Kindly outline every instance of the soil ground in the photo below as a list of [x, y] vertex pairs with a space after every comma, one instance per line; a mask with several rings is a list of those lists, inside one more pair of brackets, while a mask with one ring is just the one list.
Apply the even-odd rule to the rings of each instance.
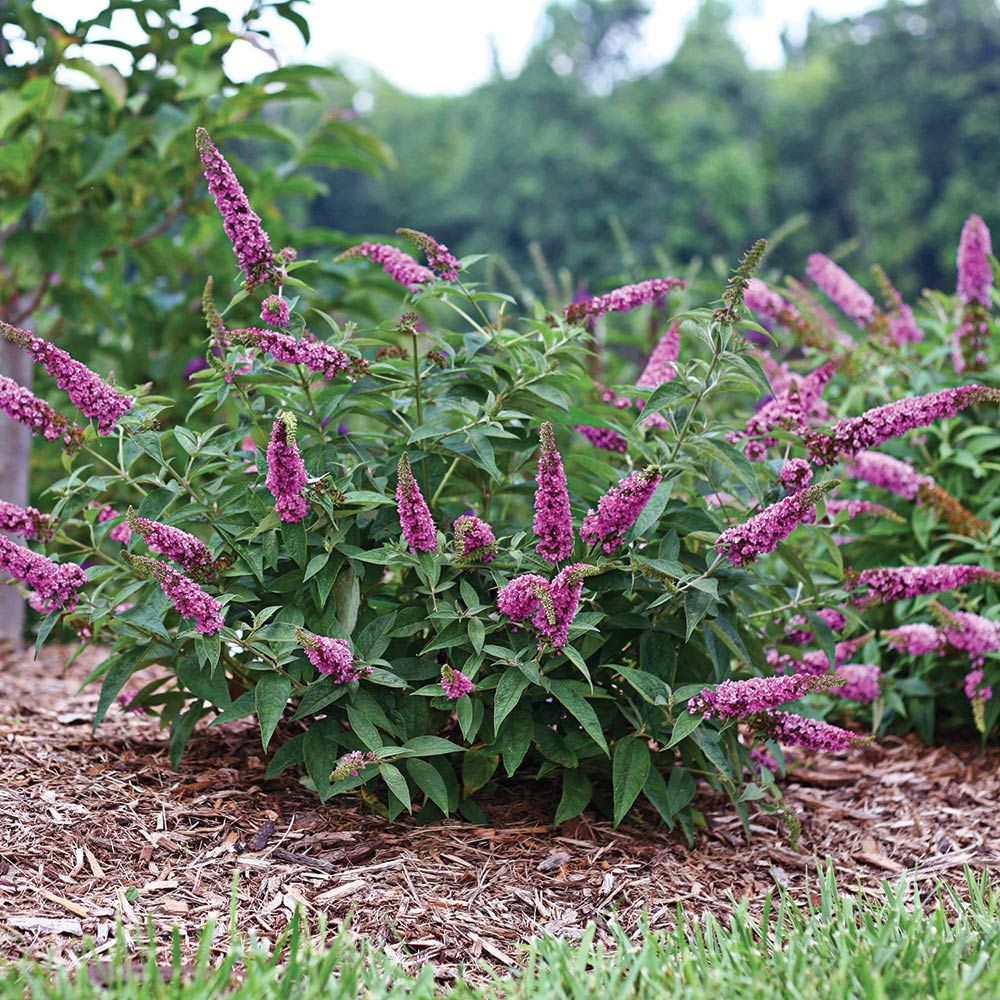
[[166, 736], [152, 719], [113, 710], [94, 737], [90, 728], [99, 688], [78, 689], [99, 653], [91, 651], [66, 670], [67, 650], [51, 647], [38, 658], [0, 650], [0, 957], [47, 956], [72, 962], [85, 935], [108, 951], [118, 919], [135, 934], [150, 918], [165, 947], [173, 925], [191, 950], [198, 932], [213, 916], [221, 921], [216, 946], [224, 951], [233, 875], [237, 874], [239, 929], [273, 941], [298, 906], [335, 929], [353, 912], [352, 925], [402, 960], [433, 963], [442, 979], [454, 977], [457, 964], [516, 965], [519, 943], [544, 932], [577, 938], [588, 921], [595, 921], [603, 938], [612, 920], [631, 932], [645, 913], [653, 928], [673, 925], [678, 902], [689, 912], [713, 911], [724, 916], [743, 898], [755, 909], [777, 884], [803, 899], [815, 889], [817, 866], [830, 858], [843, 892], [877, 892], [881, 881], [909, 875], [923, 890], [940, 880], [963, 886], [965, 866], [1000, 873], [1000, 750], [950, 746], [929, 748], [894, 738], [835, 757], [801, 761], [784, 784], [787, 804], [802, 823], [801, 837], [793, 850], [785, 824], [764, 814], [755, 815], [749, 844], [728, 802], [702, 793], [697, 803], [708, 821], [692, 848], [653, 823], [618, 828], [592, 815], [553, 829], [554, 804], [532, 784], [501, 787], [483, 805], [495, 827], [477, 827], [460, 822], [390, 824], [353, 803], [321, 805], [291, 774], [266, 782], [258, 736], [246, 725], [197, 730], [178, 774], [169, 768]]

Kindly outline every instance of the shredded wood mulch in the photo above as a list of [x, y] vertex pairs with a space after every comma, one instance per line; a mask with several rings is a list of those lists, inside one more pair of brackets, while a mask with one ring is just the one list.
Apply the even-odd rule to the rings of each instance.
[[441, 979], [453, 978], [460, 962], [473, 969], [518, 964], [518, 944], [545, 932], [576, 939], [591, 920], [606, 941], [611, 921], [631, 932], [646, 913], [651, 927], [673, 926], [678, 902], [689, 912], [713, 911], [724, 917], [744, 897], [755, 908], [777, 884], [802, 899], [815, 890], [817, 866], [830, 858], [845, 892], [875, 892], [883, 879], [910, 875], [925, 890], [937, 879], [963, 886], [965, 866], [1000, 873], [1000, 748], [924, 747], [895, 738], [836, 757], [805, 760], [785, 783], [787, 804], [802, 823], [801, 839], [793, 849], [785, 824], [761, 813], [754, 816], [749, 844], [728, 802], [701, 792], [697, 804], [708, 819], [693, 848], [652, 822], [615, 828], [594, 814], [553, 829], [554, 792], [534, 785], [501, 786], [483, 805], [494, 826], [481, 828], [457, 821], [390, 824], [352, 802], [323, 805], [290, 774], [266, 783], [259, 738], [246, 724], [197, 730], [178, 774], [169, 768], [166, 734], [149, 718], [113, 709], [95, 737], [90, 734], [98, 688], [77, 689], [99, 654], [91, 652], [65, 671], [66, 651], [52, 647], [38, 658], [0, 651], [0, 957], [31, 955], [77, 962], [82, 937], [93, 937], [99, 952], [111, 949], [117, 921], [139, 947], [150, 919], [165, 950], [174, 925], [191, 952], [198, 932], [210, 918], [218, 918], [217, 948], [224, 952], [234, 873], [240, 929], [272, 942], [298, 907], [336, 930], [352, 912], [352, 926], [404, 962], [434, 963]]

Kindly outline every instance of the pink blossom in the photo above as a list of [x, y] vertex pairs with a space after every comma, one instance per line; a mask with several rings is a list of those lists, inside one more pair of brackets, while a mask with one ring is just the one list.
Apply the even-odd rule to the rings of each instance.
[[855, 321], [858, 326], [864, 328], [871, 324], [875, 318], [877, 310], [873, 297], [831, 259], [820, 253], [813, 253], [808, 259], [806, 273], [812, 280], [841, 310]]
[[378, 758], [373, 751], [366, 751], [354, 750], [341, 757], [334, 767], [331, 774], [331, 781], [335, 782], [343, 780], [349, 777], [358, 777], [365, 768], [372, 764], [377, 763]]
[[159, 582], [162, 589], [182, 618], [194, 619], [196, 631], [206, 635], [213, 635], [222, 630], [224, 624], [221, 603], [212, 597], [192, 580], [160, 560], [145, 556], [126, 556], [133, 566]]
[[385, 273], [396, 282], [404, 286], [411, 292], [416, 292], [424, 285], [432, 283], [436, 280], [434, 272], [420, 264], [411, 256], [393, 245], [364, 242], [345, 251], [338, 256], [337, 261], [359, 257], [363, 257], [381, 265]]
[[87, 417], [98, 421], [98, 432], [102, 435], [110, 434], [116, 424], [134, 405], [134, 399], [118, 392], [87, 367], [74, 359], [66, 352], [45, 340], [34, 336], [28, 332], [0, 321], [0, 335], [26, 350], [32, 357], [55, 381], [57, 386], [68, 394], [71, 403]]
[[815, 516], [814, 505], [838, 484], [836, 480], [807, 487], [766, 508], [742, 524], [732, 526], [722, 533], [716, 541], [716, 548], [723, 552], [734, 566], [744, 566], [755, 561], [761, 555], [771, 552], [801, 524]]
[[28, 427], [33, 435], [40, 435], [49, 441], [61, 440], [67, 451], [74, 452], [81, 446], [83, 438], [83, 429], [69, 421], [45, 402], [6, 376], [0, 374], [0, 410], [12, 419]]
[[552, 424], [545, 420], [540, 429], [540, 447], [537, 470], [537, 487], [534, 499], [535, 512], [533, 529], [538, 541], [536, 551], [550, 563], [557, 564], [570, 556], [573, 548], [573, 529], [567, 482], [562, 460], [556, 444]]
[[756, 717], [753, 722], [759, 736], [783, 744], [802, 747], [807, 750], [818, 752], [836, 752], [844, 750], [860, 740], [849, 731], [816, 719], [809, 719], [786, 712], [768, 711]]
[[[126, 545], [130, 542], [132, 533], [127, 520], [123, 520], [122, 522], [111, 529], [107, 537], [121, 545]], [[98, 523], [103, 523], [123, 516], [120, 512], [107, 505], [101, 507], [97, 517]]]
[[465, 674], [446, 665], [443, 668], [440, 683], [445, 696], [452, 701], [475, 692], [475, 684]]
[[938, 604], [936, 609], [945, 622], [945, 626], [940, 630], [943, 641], [953, 648], [967, 653], [972, 661], [973, 665], [980, 665], [987, 654], [1000, 648], [1000, 624], [984, 617], [972, 613], [947, 611]]
[[258, 348], [283, 363], [303, 365], [310, 370], [321, 374], [327, 382], [342, 374], [353, 377], [364, 372], [367, 362], [353, 357], [306, 332], [299, 340], [290, 334], [256, 328], [247, 328], [230, 332], [229, 336], [232, 342], [239, 343]]
[[846, 680], [845, 686], [840, 687], [837, 693], [844, 698], [866, 704], [871, 702], [878, 698], [881, 692], [881, 671], [878, 665], [870, 664], [848, 664], [837, 668], [837, 674]]
[[1000, 403], [1000, 390], [974, 384], [939, 391], [922, 396], [910, 397], [870, 410], [858, 417], [838, 421], [830, 432], [807, 432], [806, 439], [812, 461], [817, 465], [832, 464], [839, 456], [854, 455], [877, 446], [887, 440], [901, 436], [914, 428], [929, 425], [939, 419], [950, 418], [966, 408], [981, 403]]
[[419, 486], [412, 472], [407, 454], [405, 452], [399, 459], [396, 495], [398, 516], [403, 533], [411, 552], [437, 552], [437, 529]]
[[15, 581], [23, 583], [33, 591], [33, 606], [46, 615], [58, 609], [72, 611], [76, 606], [80, 591], [88, 580], [82, 568], [72, 563], [56, 563], [0, 535], [0, 569]]
[[539, 574], [528, 573], [516, 577], [499, 590], [496, 601], [498, 609], [514, 623], [520, 623], [532, 618], [546, 603], [551, 612], [551, 591], [549, 582]]
[[753, 748], [750, 753], [750, 758], [752, 763], [759, 771], [765, 768], [776, 774], [779, 772], [779, 766], [774, 757], [762, 748]]
[[977, 303], [987, 308], [991, 305], [992, 296], [993, 274], [989, 258], [992, 254], [991, 234], [983, 219], [978, 215], [974, 214], [969, 216], [963, 226], [957, 256], [958, 281], [957, 286], [958, 296], [964, 304]]
[[277, 295], [270, 295], [263, 300], [261, 311], [261, 320], [275, 327], [286, 328], [290, 321], [290, 308], [287, 300]]
[[[603, 428], [581, 425], [577, 425], [576, 430], [583, 436], [596, 448], [622, 454], [627, 451], [627, 439], [616, 431], [609, 428]], [[651, 413], [651, 417], [657, 415]]]
[[141, 715], [146, 714], [146, 709], [141, 705], [135, 703], [139, 693], [136, 688], [130, 688], [121, 692], [118, 696], [116, 700], [123, 712], [133, 715]]
[[786, 461], [779, 473], [779, 479], [790, 493], [796, 493], [809, 484], [813, 477], [813, 469], [806, 460], [799, 458], [794, 458]]
[[915, 623], [898, 627], [894, 629], [885, 630], [882, 634], [892, 647], [907, 655], [916, 656], [940, 652], [943, 645], [942, 638], [937, 628], [927, 623]]
[[[821, 650], [811, 650], [804, 653], [800, 659], [786, 655], [772, 649], [767, 652], [767, 661], [777, 669], [789, 673], [817, 677], [826, 673], [831, 666], [826, 652]], [[863, 635], [836, 643], [834, 649], [834, 668], [839, 667], [849, 662], [871, 637], [871, 633]]]
[[666, 297], [672, 289], [685, 287], [685, 281], [671, 277], [649, 279], [641, 282], [620, 287], [606, 294], [574, 303], [566, 307], [565, 316], [570, 322], [580, 324], [588, 320], [597, 318], [610, 311], [619, 312], [628, 312], [646, 303], [659, 301]]
[[597, 511], [590, 508], [580, 530], [581, 537], [590, 545], [600, 545], [605, 553], [610, 554], [622, 545], [628, 532], [636, 522], [655, 492], [663, 476], [657, 466], [650, 466], [643, 470], [635, 472], [620, 481], [618, 485], [605, 493], [599, 501]]
[[462, 515], [454, 521], [453, 528], [457, 558], [462, 562], [473, 563], [489, 563], [495, 558], [497, 550], [497, 542], [492, 527], [477, 517], [469, 515]]
[[347, 640], [316, 635], [296, 628], [297, 638], [307, 657], [321, 674], [332, 677], [336, 683], [345, 684], [357, 680], [363, 675], [371, 673], [372, 667], [357, 664], [350, 644]]
[[[812, 631], [805, 628], [808, 622], [807, 616], [797, 615], [791, 618], [788, 624], [793, 628], [786, 631], [788, 641], [793, 644], [802, 645], [815, 641], [815, 637]], [[846, 626], [846, 619], [842, 612], [833, 608], [821, 608], [816, 612], [817, 616], [827, 624], [833, 632], [842, 632]]]
[[[827, 514], [831, 519], [840, 513], [846, 511], [850, 520], [862, 515], [866, 515], [884, 518], [899, 523], [903, 523], [903, 518], [890, 508], [880, 504], [863, 500], [833, 498], [826, 501], [825, 506]], [[836, 540], [845, 536], [835, 536]], [[837, 541], [838, 545], [843, 543]]]
[[862, 451], [844, 460], [845, 471], [855, 479], [859, 479], [908, 499], [914, 500], [922, 488], [933, 484], [933, 479], [929, 476], [921, 474], [909, 463], [878, 452]]
[[33, 507], [22, 507], [9, 502], [0, 500], [0, 531], [8, 532], [29, 539], [44, 541], [51, 539], [57, 524], [56, 520]]
[[400, 228], [395, 231], [403, 237], [408, 239], [423, 250], [430, 268], [444, 280], [455, 281], [459, 280], [459, 272], [462, 268], [460, 261], [450, 253], [449, 248], [427, 234], [414, 229]]
[[978, 700], [986, 701], [991, 699], [993, 694], [991, 686], [984, 684], [985, 676], [983, 669], [978, 667], [966, 674], [964, 681], [964, 692], [967, 698], [971, 702]]
[[688, 701], [688, 710], [691, 714], [702, 713], [706, 719], [716, 716], [722, 720], [731, 719], [743, 719], [779, 705], [802, 698], [816, 686], [812, 677], [800, 675], [777, 675], [766, 677], [755, 677], [742, 681], [726, 680], [713, 689], [707, 687]]
[[222, 216], [224, 229], [231, 242], [240, 267], [245, 275], [248, 289], [266, 282], [276, 282], [279, 276], [269, 238], [261, 223], [260, 217], [253, 211], [245, 193], [230, 165], [217, 148], [206, 130], [200, 126], [196, 131], [196, 144], [210, 192]]
[[548, 586], [551, 604], [551, 614], [546, 602], [541, 601], [532, 620], [537, 630], [551, 645], [554, 649], [560, 649], [567, 643], [569, 630], [579, 608], [584, 578], [597, 572], [596, 568], [584, 563], [577, 563], [562, 569]]
[[208, 548], [201, 540], [183, 530], [157, 521], [137, 516], [130, 506], [127, 514], [128, 524], [143, 537], [150, 550], [165, 556], [175, 562], [187, 573], [196, 579], [204, 581], [216, 573], [216, 562]]
[[655, 347], [636, 383], [637, 387], [655, 389], [660, 385], [673, 380], [676, 376], [675, 364], [679, 357], [681, 338], [680, 320], [673, 322]]
[[803, 320], [797, 308], [759, 279], [751, 277], [744, 294], [744, 304], [769, 326], [779, 325], [795, 329]]
[[979, 582], [1000, 582], [1000, 573], [980, 566], [961, 564], [946, 564], [937, 566], [907, 566], [895, 568], [868, 569], [848, 574], [846, 585], [851, 591], [867, 587], [867, 592], [854, 597], [853, 601], [860, 608], [928, 594], [958, 589]]
[[265, 484], [276, 501], [276, 511], [283, 522], [296, 523], [304, 519], [309, 513], [309, 506], [303, 494], [308, 481], [308, 474], [295, 439], [295, 418], [290, 412], [281, 412], [274, 423], [267, 450], [268, 471]]

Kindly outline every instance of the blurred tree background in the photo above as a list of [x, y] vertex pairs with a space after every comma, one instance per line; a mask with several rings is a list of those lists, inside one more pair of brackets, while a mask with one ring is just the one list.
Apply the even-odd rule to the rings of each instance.
[[704, 0], [672, 61], [640, 76], [628, 71], [628, 54], [647, 10], [642, 0], [584, 0], [549, 10], [549, 29], [515, 78], [495, 78], [467, 96], [416, 98], [375, 79], [367, 85], [374, 102], [367, 123], [392, 147], [399, 165], [376, 176], [339, 176], [309, 210], [314, 219], [349, 230], [383, 232], [403, 223], [433, 232], [463, 252], [498, 251], [519, 273], [534, 274], [533, 243], [553, 266], [566, 266], [579, 282], [595, 282], [697, 257], [733, 259], [755, 236], [789, 230], [770, 263], [797, 274], [812, 250], [839, 252], [857, 273], [875, 261], [884, 265], [906, 294], [954, 281], [953, 251], [963, 219], [973, 210], [995, 223], [1000, 205], [1000, 13], [994, 0], [929, 0], [925, 3], [890, 2], [863, 17], [829, 23], [814, 17], [801, 44], [785, 42], [786, 66], [778, 71], [751, 70], [729, 28], [730, 6], [721, 0]]

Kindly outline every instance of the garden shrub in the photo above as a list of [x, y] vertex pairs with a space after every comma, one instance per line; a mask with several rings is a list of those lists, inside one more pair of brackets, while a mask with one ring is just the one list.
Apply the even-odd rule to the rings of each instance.
[[[862, 737], [820, 718], [837, 704], [825, 691], [870, 689], [873, 678], [851, 658], [866, 638], [858, 596], [878, 592], [880, 581], [848, 573], [835, 537], [846, 519], [827, 467], [845, 448], [997, 400], [988, 387], [959, 388], [827, 431], [823, 391], [853, 363], [842, 334], [790, 314], [793, 306], [750, 278], [766, 247], [753, 245], [714, 306], [666, 311], [684, 282], [658, 277], [515, 320], [516, 302], [475, 282], [476, 257], [460, 260], [423, 232], [399, 230], [426, 258], [426, 266], [394, 244], [362, 243], [337, 257], [343, 273], [379, 266], [400, 285], [401, 311], [365, 327], [309, 306], [308, 262], [289, 247], [275, 251], [224, 157], [201, 129], [197, 149], [245, 285], [220, 314], [210, 279], [205, 296], [208, 361], [169, 431], [156, 426], [169, 401], [142, 388], [125, 394], [44, 340], [4, 324], [0, 333], [29, 351], [91, 424], [79, 426], [16, 385], [0, 385], [4, 412], [65, 449], [66, 477], [50, 486], [51, 511], [2, 511], [6, 527], [45, 542], [50, 556], [0, 538], [0, 566], [32, 592], [42, 643], [61, 619], [111, 652], [92, 677], [102, 681], [97, 724], [118, 699], [169, 724], [171, 759], [176, 767], [195, 725], [256, 717], [271, 776], [296, 767], [323, 800], [353, 790], [391, 818], [417, 806], [422, 820], [453, 812], [481, 820], [475, 794], [502, 777], [560, 778], [559, 823], [594, 803], [619, 822], [642, 795], [668, 824], [692, 832], [696, 776], [728, 794], [745, 823], [749, 801], [780, 809], [775, 781], [783, 746], [839, 751]], [[662, 332], [642, 373], [610, 387], [597, 381], [620, 362], [600, 357], [603, 324], [648, 304]], [[812, 375], [799, 379], [753, 345], [763, 332], [744, 311], [767, 292], [807, 343]], [[251, 297], [261, 303], [262, 326], [229, 329], [230, 309]], [[773, 640], [778, 624], [796, 646], [815, 640], [819, 653], [801, 662]], [[775, 393], [744, 429], [735, 411], [767, 390]], [[988, 569], [949, 569], [951, 585], [994, 577]], [[132, 674], [155, 664], [157, 678], [132, 691]], [[785, 442], [801, 456], [769, 458]]]

